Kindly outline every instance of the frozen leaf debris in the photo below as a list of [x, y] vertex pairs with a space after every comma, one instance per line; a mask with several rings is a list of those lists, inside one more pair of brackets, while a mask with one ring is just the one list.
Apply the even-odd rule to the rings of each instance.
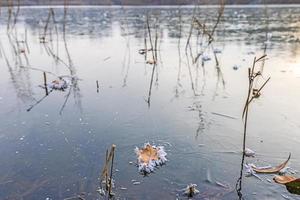
[[253, 170], [258, 173], [277, 173], [281, 171], [281, 170], [285, 168], [289, 161], [291, 156], [291, 154], [289, 154], [289, 156], [287, 160], [281, 164], [277, 166], [272, 168], [273, 167], [269, 168], [261, 168], [253, 167]]
[[255, 165], [253, 164], [245, 164], [246, 174], [244, 174], [248, 177], [253, 176], [257, 178], [262, 181], [261, 177], [259, 177], [253, 169], [254, 166], [255, 168]]
[[263, 181], [261, 177], [257, 175], [257, 173], [274, 174], [279, 173], [284, 169], [285, 169], [291, 156], [291, 154], [290, 154], [287, 160], [281, 164], [275, 167], [270, 166], [258, 167], [251, 163], [249, 164], [245, 164], [246, 174], [244, 174], [248, 177], [253, 176], [257, 178], [262, 181]]
[[166, 157], [167, 153], [165, 151], [163, 146], [158, 146], [158, 147], [150, 145], [149, 143], [146, 143], [143, 148], [140, 149], [136, 147], [135, 152], [137, 156], [138, 162], [138, 168], [140, 172], [145, 173], [149, 173], [153, 172], [156, 166], [158, 166], [162, 165], [167, 161]]
[[244, 152], [246, 157], [254, 157], [255, 156], [255, 152], [252, 150], [248, 148], [245, 148], [245, 152]]
[[64, 79], [60, 77], [59, 79], [53, 81], [49, 84], [48, 85], [49, 88], [56, 90], [64, 90], [68, 88], [68, 82]]
[[155, 60], [149, 60], [145, 63], [148, 64], [152, 65], [156, 64], [156, 61]]
[[202, 61], [204, 62], [212, 60], [211, 59], [209, 56], [205, 55], [202, 57]]
[[195, 184], [189, 184], [184, 190], [184, 195], [189, 196], [187, 197], [192, 197], [199, 193], [199, 190], [196, 189], [197, 185]]

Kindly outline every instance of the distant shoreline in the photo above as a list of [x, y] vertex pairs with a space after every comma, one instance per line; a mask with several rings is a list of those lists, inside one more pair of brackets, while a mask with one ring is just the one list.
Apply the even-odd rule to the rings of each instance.
[[[187, 8], [196, 6], [191, 4], [185, 5], [174, 5], [176, 4], [168, 5], [103, 5], [79, 4], [71, 4], [67, 6], [70, 7], [115, 7], [113, 8], [129, 7], [140, 8], [147, 7], [151, 8], [160, 7], [164, 8], [171, 7], [180, 7]], [[227, 4], [226, 7], [229, 8], [250, 7], [248, 8], [254, 7], [252, 8], [259, 7], [266, 7], [264, 6], [271, 7], [286, 7], [284, 8], [291, 7], [300, 7], [300, 3], [298, 4]], [[32, 8], [55, 7], [62, 7], [65, 5], [61, 4], [41, 4], [37, 5], [19, 5], [22, 7]], [[204, 7], [210, 7], [214, 8], [220, 6], [216, 4], [201, 4], [197, 6]], [[3, 8], [9, 6], [5, 5], [2, 5]]]
[[[196, 5], [191, 3], [179, 4], [138, 4], [140, 3], [134, 4], [116, 4], [110, 3], [112, 4], [98, 3], [91, 3], [89, 4], [72, 2], [67, 5], [69, 6], [120, 6], [120, 7], [124, 6], [128, 7], [129, 6], [137, 6], [141, 7], [146, 6], [193, 6]], [[266, 6], [264, 5], [271, 6], [281, 5], [286, 6], [295, 6], [300, 5], [300, 1], [299, 3], [289, 3], [282, 2], [278, 3], [269, 3], [265, 4], [261, 3], [254, 3], [250, 4], [248, 3], [230, 4], [226, 4], [226, 6]], [[64, 6], [64, 4], [62, 3], [20, 3], [20, 6], [24, 7], [39, 6]], [[211, 4], [200, 3], [199, 6], [217, 6], [220, 4], [216, 3], [209, 3]], [[9, 6], [6, 2], [1, 4], [1, 0], [0, 1], [0, 7], [5, 7]], [[16, 2], [12, 5], [15, 7], [18, 6]]]
[[21, 6], [63, 6], [66, 1], [68, 6], [188, 6], [199, 5], [203, 6], [214, 5], [219, 5], [221, 1], [226, 5], [291, 5], [300, 4], [300, 0], [0, 0], [0, 6], [7, 6], [11, 5], [18, 6], [18, 4]]

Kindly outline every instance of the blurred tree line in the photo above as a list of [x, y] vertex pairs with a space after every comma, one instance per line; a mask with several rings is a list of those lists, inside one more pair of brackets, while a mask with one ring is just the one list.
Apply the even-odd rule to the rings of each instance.
[[[220, 0], [19, 0], [21, 5], [59, 5], [64, 4], [65, 1], [70, 5], [179, 5], [202, 4], [219, 4]], [[300, 3], [300, 0], [223, 0], [227, 4], [261, 4], [265, 3], [270, 4], [295, 4]], [[3, 6], [7, 6], [11, 1], [14, 5], [18, 5], [18, 0], [0, 0], [0, 4]]]

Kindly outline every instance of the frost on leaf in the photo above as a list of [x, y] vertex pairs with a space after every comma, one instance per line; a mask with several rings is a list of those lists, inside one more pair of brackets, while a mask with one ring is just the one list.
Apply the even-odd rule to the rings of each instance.
[[167, 161], [166, 157], [167, 153], [165, 151], [163, 146], [153, 146], [148, 143], [146, 144], [145, 144], [143, 148], [140, 149], [136, 147], [135, 152], [137, 154], [138, 166], [139, 171], [143, 173], [149, 173], [153, 172], [156, 166], [159, 166], [163, 164]]

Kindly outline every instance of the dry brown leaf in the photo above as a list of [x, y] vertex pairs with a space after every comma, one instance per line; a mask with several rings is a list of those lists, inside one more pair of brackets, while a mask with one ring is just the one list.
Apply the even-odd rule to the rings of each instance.
[[285, 162], [281, 164], [276, 167], [273, 168], [261, 169], [254, 167], [253, 168], [254, 171], [258, 173], [277, 173], [285, 167], [290, 159], [291, 155], [291, 153], [290, 153], [288, 158]]
[[298, 179], [297, 178], [290, 176], [275, 176], [274, 179], [275, 182], [281, 184], [286, 184], [294, 181]]
[[277, 183], [285, 185], [287, 189], [290, 193], [300, 195], [300, 178], [296, 178], [291, 176], [276, 176], [275, 178], [274, 176], [274, 181]]
[[140, 150], [139, 151], [139, 160], [144, 163], [149, 164], [149, 162], [153, 160], [157, 160], [159, 159], [158, 155], [158, 151], [155, 147], [154, 149], [150, 144], [147, 144], [146, 147]]

